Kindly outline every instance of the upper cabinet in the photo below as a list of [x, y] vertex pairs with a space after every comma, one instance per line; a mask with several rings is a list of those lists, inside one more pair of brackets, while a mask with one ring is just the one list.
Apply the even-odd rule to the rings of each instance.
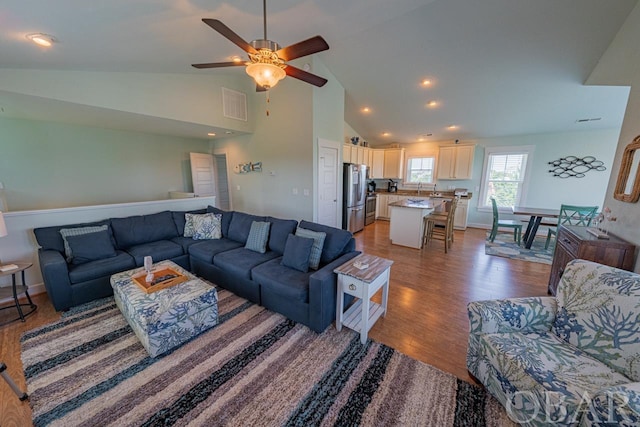
[[472, 178], [473, 163], [475, 146], [471, 145], [458, 145], [460, 146], [440, 147], [439, 152], [437, 178], [441, 180], [468, 180]]
[[369, 164], [370, 168], [370, 173], [369, 175], [370, 179], [382, 179], [384, 176], [385, 150], [381, 149], [370, 149], [370, 160]]
[[403, 179], [404, 153], [404, 148], [391, 148], [384, 150], [384, 157], [383, 178], [388, 179]]
[[343, 163], [364, 164], [370, 166], [369, 161], [369, 148], [351, 144], [343, 144]]

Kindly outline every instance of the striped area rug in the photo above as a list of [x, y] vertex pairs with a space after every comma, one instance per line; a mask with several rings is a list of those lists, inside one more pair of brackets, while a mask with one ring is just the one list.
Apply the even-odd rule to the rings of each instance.
[[223, 425], [252, 426], [391, 425], [460, 426], [504, 425], [508, 420], [504, 411], [496, 401], [486, 395], [483, 390], [371, 340], [362, 346], [355, 332], [344, 329], [339, 333], [331, 326], [322, 335], [219, 288], [219, 325], [156, 360], [149, 357], [110, 297], [68, 311], [60, 321], [25, 333], [22, 338], [22, 357], [35, 426], [157, 426], [164, 425], [212, 426]]

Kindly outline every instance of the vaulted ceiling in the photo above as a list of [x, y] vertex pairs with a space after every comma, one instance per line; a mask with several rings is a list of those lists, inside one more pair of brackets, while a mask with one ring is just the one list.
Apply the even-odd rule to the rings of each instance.
[[[319, 34], [325, 38], [331, 49], [317, 54], [346, 90], [345, 120], [372, 144], [457, 139], [463, 140], [518, 134], [530, 134], [619, 127], [622, 122], [629, 88], [583, 85], [634, 6], [637, 0], [392, 0], [268, 0], [268, 38], [284, 46]], [[244, 52], [201, 22], [202, 18], [218, 18], [246, 40], [262, 38], [262, 2], [255, 0], [222, 1], [216, 0], [111, 0], [102, 2], [66, 0], [3, 0], [0, 10], [0, 68], [117, 71], [122, 72], [244, 74], [242, 67], [195, 71], [190, 63], [227, 61]], [[27, 42], [25, 34], [36, 32], [51, 34], [58, 40], [52, 49], [44, 50]], [[421, 85], [426, 78], [431, 85]]]

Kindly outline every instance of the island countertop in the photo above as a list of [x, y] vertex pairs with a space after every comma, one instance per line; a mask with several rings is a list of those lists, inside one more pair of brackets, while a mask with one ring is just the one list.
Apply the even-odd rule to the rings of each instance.
[[441, 198], [427, 198], [425, 199], [403, 199], [395, 202], [389, 203], [388, 207], [389, 206], [396, 207], [408, 208], [427, 209], [435, 209], [441, 206], [445, 203], [445, 199]]

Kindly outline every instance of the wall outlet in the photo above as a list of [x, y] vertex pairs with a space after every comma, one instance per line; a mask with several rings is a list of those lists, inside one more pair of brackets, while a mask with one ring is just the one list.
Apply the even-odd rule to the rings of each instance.
[[292, 194], [294, 195], [298, 195], [298, 188], [292, 188]]
[[269, 171], [269, 176], [273, 176], [272, 177], [276, 176], [276, 172], [274, 171]]
[[309, 196], [310, 194], [310, 193], [309, 189], [304, 189], [303, 192], [304, 196]]
[[241, 188], [240, 185], [237, 185], [236, 189], [237, 187], [237, 191], [240, 191]]

